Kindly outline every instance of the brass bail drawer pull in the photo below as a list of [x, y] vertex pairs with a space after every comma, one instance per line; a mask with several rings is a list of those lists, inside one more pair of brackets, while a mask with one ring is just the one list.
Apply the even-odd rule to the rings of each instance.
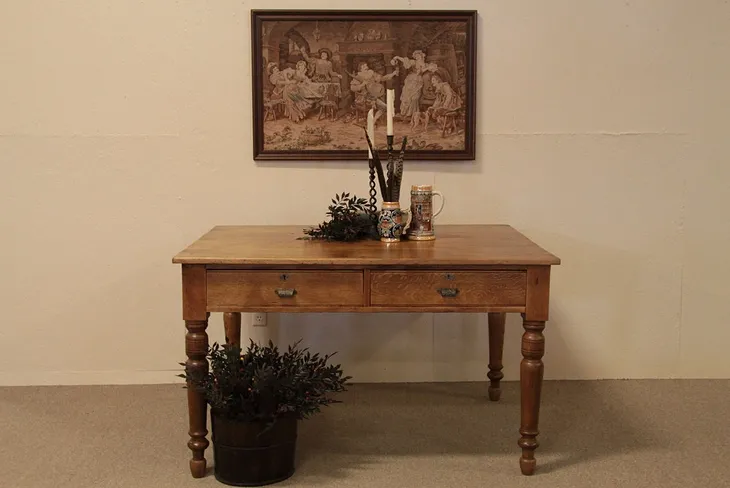
[[447, 298], [448, 297], [455, 297], [459, 294], [459, 289], [457, 288], [441, 288], [437, 289], [438, 293], [443, 297]]
[[276, 294], [281, 298], [290, 298], [297, 294], [296, 289], [291, 288], [285, 289], [279, 288], [275, 290]]

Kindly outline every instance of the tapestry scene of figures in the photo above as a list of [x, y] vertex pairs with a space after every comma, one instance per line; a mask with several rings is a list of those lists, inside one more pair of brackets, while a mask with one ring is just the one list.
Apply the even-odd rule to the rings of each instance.
[[255, 97], [260, 106], [257, 110], [261, 152], [286, 153], [333, 152], [341, 156], [360, 153], [366, 149], [363, 133], [368, 112], [374, 109], [376, 132], [374, 146], [385, 149], [386, 88], [395, 90], [394, 134], [408, 137], [408, 150], [433, 154], [468, 153], [473, 121], [473, 39], [469, 39], [471, 19], [407, 20], [388, 20], [367, 18], [347, 20], [300, 20], [294, 17], [286, 20], [264, 20], [258, 23], [260, 42], [253, 55], [261, 57], [254, 65], [262, 70]]

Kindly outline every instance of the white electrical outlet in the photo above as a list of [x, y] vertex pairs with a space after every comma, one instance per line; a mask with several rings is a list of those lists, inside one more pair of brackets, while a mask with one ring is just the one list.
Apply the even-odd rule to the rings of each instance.
[[266, 326], [267, 324], [267, 314], [265, 313], [254, 313], [253, 316], [253, 325], [256, 326]]

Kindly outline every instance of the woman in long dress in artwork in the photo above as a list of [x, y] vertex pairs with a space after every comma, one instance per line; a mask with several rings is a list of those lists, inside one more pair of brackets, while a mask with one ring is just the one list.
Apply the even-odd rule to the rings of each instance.
[[286, 95], [287, 87], [296, 83], [292, 78], [294, 71], [292, 68], [287, 68], [283, 70], [280, 70], [276, 63], [271, 62], [268, 66], [269, 74], [269, 81], [273, 87], [268, 98], [272, 101], [281, 100], [284, 104], [284, 115], [290, 118], [290, 105], [288, 96]]
[[307, 64], [304, 60], [297, 63], [297, 69], [291, 74], [290, 78], [293, 84], [287, 83], [284, 90], [284, 96], [288, 109], [288, 113], [289, 119], [293, 122], [298, 122], [306, 117], [307, 113], [317, 100], [323, 98], [320, 92], [307, 75]]
[[402, 117], [412, 117], [416, 115], [420, 112], [420, 101], [424, 84], [423, 74], [427, 69], [427, 65], [425, 61], [426, 56], [421, 50], [417, 50], [412, 53], [413, 59], [405, 57], [396, 56], [391, 60], [391, 64], [395, 66], [398, 62], [402, 63], [405, 69], [409, 70], [404, 82], [403, 88], [400, 97], [400, 113]]

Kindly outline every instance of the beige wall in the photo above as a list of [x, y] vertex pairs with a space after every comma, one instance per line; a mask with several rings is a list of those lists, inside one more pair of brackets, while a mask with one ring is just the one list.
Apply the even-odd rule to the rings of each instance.
[[[251, 156], [249, 7], [301, 8], [299, 1], [170, 0], [86, 1], [25, 0], [0, 2], [0, 214], [2, 270], [0, 274], [0, 384], [170, 382], [183, 356], [179, 271], [170, 257], [215, 224], [313, 224], [322, 220], [329, 197], [341, 189], [366, 194], [365, 163], [253, 163]], [[450, 8], [479, 8], [478, 156], [476, 162], [408, 163], [404, 185], [433, 182], [448, 198], [440, 223], [509, 223], [564, 259], [553, 273], [552, 318], [547, 329], [547, 378], [729, 377], [727, 304], [730, 297], [729, 155], [730, 4], [717, 0], [452, 1]], [[299, 338], [322, 351], [338, 350], [340, 360], [357, 381], [483, 380], [487, 350], [485, 317], [477, 315], [390, 315], [383, 316], [321, 315], [270, 317], [270, 328], [251, 331], [257, 339], [270, 335], [282, 342]], [[508, 319], [506, 377], [517, 378], [520, 326], [516, 316]], [[351, 1], [352, 8], [436, 8], [438, 1]], [[211, 340], [222, 340], [220, 317], [211, 319]], [[320, 0], [306, 7], [337, 7]]]

